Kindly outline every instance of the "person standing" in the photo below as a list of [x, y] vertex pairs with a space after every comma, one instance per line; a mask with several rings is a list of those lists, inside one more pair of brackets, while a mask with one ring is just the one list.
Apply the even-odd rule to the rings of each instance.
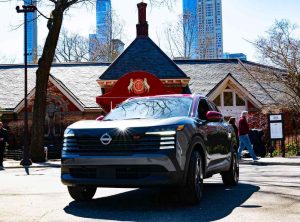
[[3, 163], [4, 151], [5, 147], [8, 137], [8, 135], [7, 130], [3, 128], [3, 124], [4, 123], [0, 122], [0, 170], [3, 169]]
[[236, 137], [237, 144], [239, 145], [239, 141], [238, 130], [237, 126], [235, 125], [236, 119], [235, 117], [230, 117], [229, 121], [227, 122], [230, 124], [231, 124], [234, 130]]
[[252, 145], [250, 141], [249, 134], [249, 126], [247, 120], [248, 113], [247, 111], [243, 111], [241, 114], [241, 116], [239, 122], [238, 133], [239, 139], [238, 158], [239, 159], [241, 158], [241, 154], [244, 148], [246, 147], [249, 152], [249, 153], [254, 161], [258, 160], [258, 159], [254, 152]]

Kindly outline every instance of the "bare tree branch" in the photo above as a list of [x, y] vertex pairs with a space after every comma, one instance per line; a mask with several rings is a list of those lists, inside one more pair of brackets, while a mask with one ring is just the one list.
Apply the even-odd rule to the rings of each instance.
[[192, 43], [195, 36], [196, 35], [195, 30], [197, 26], [197, 20], [195, 16], [191, 14], [187, 14], [183, 15], [179, 15], [178, 20], [174, 23], [167, 24], [167, 26], [165, 30], [165, 37], [167, 41], [169, 48], [170, 53], [173, 58], [178, 57], [183, 59], [187, 59], [191, 58], [191, 57], [194, 52], [192, 52]]
[[258, 52], [264, 60], [262, 61], [268, 65], [273, 65], [277, 67], [286, 71], [286, 73], [269, 71], [264, 73], [264, 75], [260, 77], [261, 81], [264, 81], [266, 85], [268, 83], [269, 88], [286, 95], [285, 101], [282, 103], [287, 106], [291, 109], [295, 111], [296, 113], [300, 113], [300, 75], [299, 71], [300, 67], [300, 40], [294, 37], [294, 31], [297, 27], [286, 20], [282, 20], [280, 21], [276, 21], [274, 25], [267, 31], [266, 37], [259, 37], [256, 41], [251, 43], [256, 47]]

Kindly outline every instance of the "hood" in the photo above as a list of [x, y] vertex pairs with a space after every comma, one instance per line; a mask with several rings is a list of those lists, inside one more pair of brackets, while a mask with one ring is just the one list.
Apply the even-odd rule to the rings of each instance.
[[171, 117], [173, 118], [161, 119], [135, 119], [123, 120], [105, 121], [89, 120], [79, 121], [74, 123], [69, 126], [68, 125], [68, 129], [103, 129], [124, 128], [136, 128], [145, 127], [162, 126], [169, 125], [182, 124], [189, 118], [187, 117]]

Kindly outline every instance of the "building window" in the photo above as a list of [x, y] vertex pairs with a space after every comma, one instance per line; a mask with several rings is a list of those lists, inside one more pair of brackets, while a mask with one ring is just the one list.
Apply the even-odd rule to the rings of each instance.
[[245, 106], [245, 101], [236, 94], [235, 93], [236, 97], [236, 106]]
[[221, 106], [221, 98], [219, 94], [214, 100], [213, 102], [214, 102], [216, 106]]
[[231, 92], [224, 92], [224, 106], [233, 106], [233, 93]]
[[206, 16], [208, 17], [209, 16], [213, 16], [213, 8], [211, 4], [207, 4], [206, 7]]

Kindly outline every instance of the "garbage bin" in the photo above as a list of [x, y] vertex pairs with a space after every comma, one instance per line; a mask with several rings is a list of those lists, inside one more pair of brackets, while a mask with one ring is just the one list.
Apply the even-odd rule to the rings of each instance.
[[264, 133], [262, 129], [251, 129], [249, 132], [249, 137], [251, 142], [253, 146], [254, 151], [257, 156], [264, 157], [266, 156], [266, 148], [263, 142], [263, 139]]

